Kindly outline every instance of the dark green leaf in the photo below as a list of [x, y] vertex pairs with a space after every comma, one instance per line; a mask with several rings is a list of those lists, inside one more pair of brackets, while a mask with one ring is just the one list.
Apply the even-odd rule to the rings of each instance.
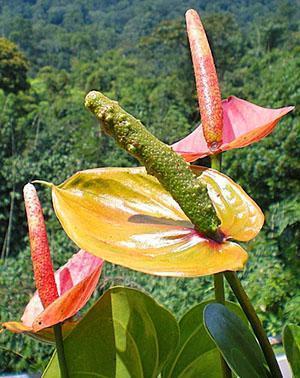
[[[179, 324], [180, 328], [180, 343], [172, 358], [167, 364], [163, 372], [163, 377], [167, 378], [186, 377], [199, 377], [221, 378], [222, 374], [219, 353], [215, 344], [207, 332], [203, 323], [203, 312], [206, 305], [214, 301], [206, 301], [195, 306], [184, 315]], [[244, 314], [238, 305], [227, 301], [226, 305], [242, 319], [247, 325], [247, 320]]]
[[254, 336], [243, 322], [237, 315], [221, 304], [215, 303], [207, 305], [204, 311], [204, 323], [207, 330], [226, 361], [230, 367], [239, 377], [246, 378], [259, 378], [270, 377], [269, 371], [267, 369], [263, 354]]

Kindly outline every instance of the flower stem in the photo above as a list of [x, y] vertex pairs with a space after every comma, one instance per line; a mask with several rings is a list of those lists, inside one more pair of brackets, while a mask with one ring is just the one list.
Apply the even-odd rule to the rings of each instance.
[[217, 171], [221, 171], [222, 156], [220, 152], [219, 154], [211, 155], [211, 168], [217, 170]]
[[253, 306], [250, 301], [242, 285], [235, 272], [228, 271], [224, 273], [225, 277], [239, 302], [250, 323], [260, 345], [273, 378], [282, 378], [282, 375], [274, 353], [272, 347], [269, 342], [268, 338], [258, 317]]
[[218, 274], [214, 274], [214, 282], [215, 298], [217, 302], [222, 304], [225, 305], [225, 296], [224, 285], [223, 274], [221, 273], [216, 273]]
[[[215, 298], [217, 302], [222, 304], [225, 305], [225, 297], [224, 282], [223, 273], [216, 273], [218, 274], [214, 274], [214, 284]], [[212, 168], [219, 171], [221, 170], [221, 154], [217, 154], [219, 155], [212, 155], [211, 158], [211, 168]], [[226, 378], [230, 378], [232, 377], [231, 370], [222, 356], [220, 354], [223, 377]]]
[[61, 378], [69, 378], [66, 359], [65, 355], [63, 342], [62, 327], [61, 323], [59, 323], [53, 326], [54, 330], [56, 346], [57, 355], [58, 357], [59, 365], [61, 376]]

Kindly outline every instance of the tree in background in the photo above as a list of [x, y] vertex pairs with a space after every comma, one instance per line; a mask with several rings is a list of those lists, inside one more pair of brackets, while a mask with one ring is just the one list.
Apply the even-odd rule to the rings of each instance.
[[22, 90], [25, 90], [29, 88], [29, 84], [27, 80], [28, 62], [24, 55], [19, 51], [16, 45], [12, 42], [4, 38], [0, 38], [0, 88], [6, 93], [16, 93]]

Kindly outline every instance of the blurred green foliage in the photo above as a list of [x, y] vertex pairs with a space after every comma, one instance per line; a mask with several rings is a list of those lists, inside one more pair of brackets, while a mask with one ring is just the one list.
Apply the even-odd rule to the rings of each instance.
[[28, 69], [28, 65], [27, 61], [25, 57], [18, 49], [16, 45], [12, 42], [4, 38], [0, 38], [0, 87], [6, 94], [11, 93], [16, 93], [21, 90], [25, 90], [29, 88], [29, 84], [26, 79]]
[[[19, 58], [20, 64], [8, 64], [13, 71], [8, 83], [1, 70], [7, 62], [0, 53], [0, 196], [0, 288], [1, 296], [0, 321], [18, 320], [34, 288], [29, 254], [27, 233], [22, 198], [22, 188], [28, 181], [37, 178], [59, 183], [79, 169], [103, 166], [131, 166], [137, 163], [116, 146], [112, 140], [102, 135], [94, 119], [83, 107], [84, 96], [90, 89], [97, 89], [120, 102], [124, 108], [138, 118], [157, 136], [167, 143], [173, 143], [191, 131], [199, 121], [195, 87], [183, 16], [186, 8], [193, 7], [201, 12], [217, 64], [223, 96], [235, 95], [266, 107], [297, 105], [295, 112], [284, 119], [270, 136], [252, 146], [224, 153], [224, 171], [243, 186], [262, 208], [267, 217], [263, 232], [252, 242], [246, 246], [250, 256], [247, 268], [242, 274], [243, 281], [270, 335], [278, 334], [285, 322], [300, 323], [299, 251], [300, 229], [299, 179], [300, 175], [299, 144], [300, 127], [299, 116], [300, 91], [299, 80], [300, 56], [299, 10], [295, 1], [281, 0], [260, 1], [232, 0], [174, 0], [115, 0], [37, 1], [3, 0], [0, 6], [1, 41], [13, 53], [11, 59]], [[113, 284], [123, 284], [147, 291], [179, 317], [194, 304], [213, 295], [211, 277], [192, 279], [157, 278], [107, 264], [94, 299]], [[5, 332], [0, 335], [0, 371], [41, 370], [51, 352], [51, 348], [21, 335], [11, 335]], [[77, 249], [65, 236], [53, 213], [48, 189], [41, 188], [39, 192], [44, 206], [51, 246], [56, 267], [63, 263]], [[8, 84], [4, 87], [1, 83], [4, 78]], [[205, 159], [198, 163], [207, 164], [209, 160]], [[8, 39], [18, 44], [18, 50]]]

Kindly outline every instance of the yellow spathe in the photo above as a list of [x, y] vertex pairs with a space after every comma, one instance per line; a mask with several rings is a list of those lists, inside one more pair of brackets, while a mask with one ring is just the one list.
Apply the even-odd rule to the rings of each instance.
[[228, 177], [216, 171], [197, 167], [193, 168], [199, 175], [199, 179], [207, 184], [210, 197], [221, 221], [220, 229], [225, 235], [224, 241], [220, 243], [210, 240], [196, 232], [191, 223], [171, 196], [153, 176], [148, 175], [143, 167], [136, 168], [102, 168], [78, 172], [59, 186], [52, 186], [52, 195], [55, 212], [68, 236], [81, 248], [107, 261], [150, 274], [187, 277], [207, 275], [227, 270], [235, 270], [242, 269], [248, 256], [242, 247], [235, 243], [227, 240], [231, 238], [246, 241], [256, 236], [262, 226], [264, 218], [260, 209], [244, 191]]

